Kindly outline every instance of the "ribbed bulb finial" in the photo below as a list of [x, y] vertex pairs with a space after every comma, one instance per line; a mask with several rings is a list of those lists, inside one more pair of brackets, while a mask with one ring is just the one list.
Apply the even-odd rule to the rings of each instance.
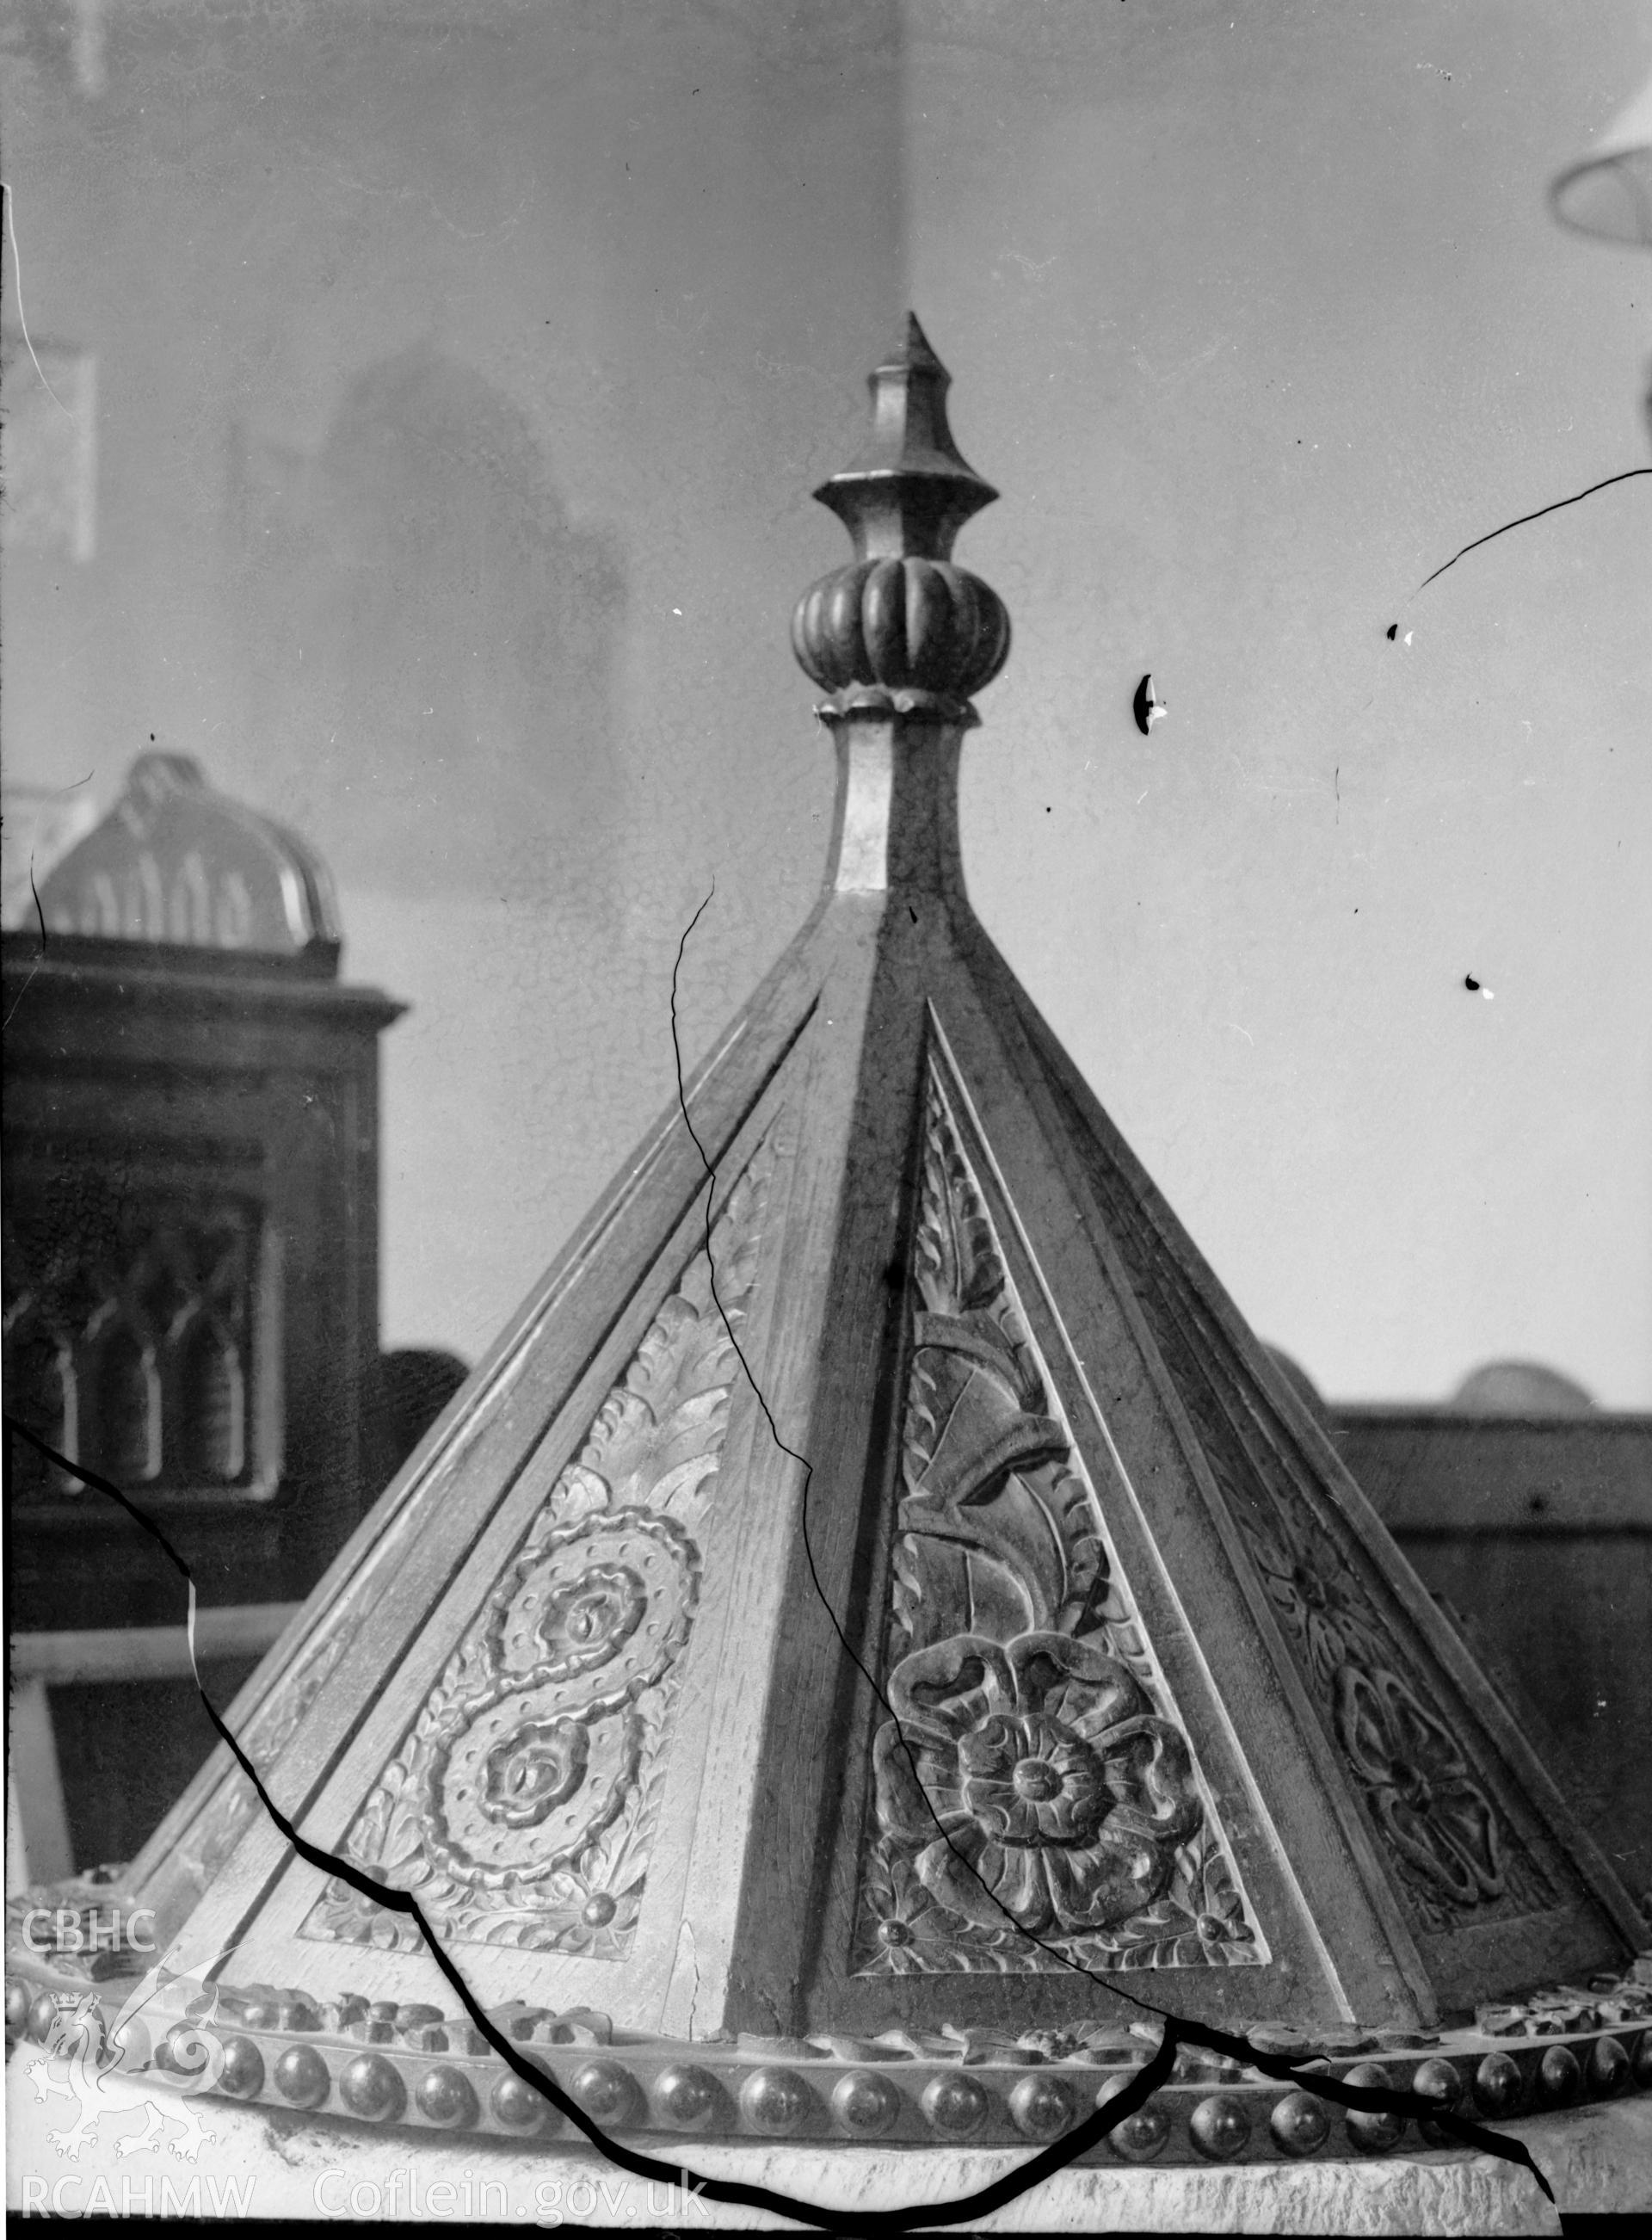
[[813, 493], [842, 518], [853, 540], [856, 559], [809, 587], [793, 616], [793, 644], [801, 666], [833, 696], [822, 713], [829, 717], [884, 708], [973, 722], [969, 697], [997, 674], [1008, 653], [1010, 625], [1003, 603], [989, 586], [950, 561], [953, 541], [963, 524], [998, 494], [963, 461], [950, 434], [945, 402], [951, 378], [910, 312], [900, 337], [869, 377], [873, 419], [868, 442], [854, 462]]

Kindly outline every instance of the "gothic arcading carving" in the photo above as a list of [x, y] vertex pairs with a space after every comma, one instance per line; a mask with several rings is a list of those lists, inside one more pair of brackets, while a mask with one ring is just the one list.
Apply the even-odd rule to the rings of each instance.
[[[250, 1435], [259, 1236], [256, 1212], [240, 1197], [210, 1197], [187, 1203], [162, 1195], [119, 1203], [96, 1190], [83, 1193], [25, 1175], [19, 1208], [7, 1210], [4, 1326], [5, 1373], [39, 1433], [72, 1459], [84, 1459], [156, 1494], [248, 1497], [256, 1460]], [[23, 1498], [79, 1499], [79, 1483], [34, 1461], [21, 1472]]]
[[1099, 1505], [1029, 1326], [936, 1069], [930, 1070], [913, 1280], [916, 1290], [884, 1670], [891, 1717], [878, 1729], [873, 1750], [874, 1823], [864, 1850], [854, 1963], [862, 1973], [1055, 1970], [1067, 1959], [1096, 1968], [1251, 1963], [1266, 1957], [1202, 1780], [1113, 1551]]
[[[706, 1250], [696, 1254], [603, 1404], [580, 1455], [563, 1470], [362, 1809], [344, 1843], [347, 1857], [392, 1886], [416, 1891], [422, 1910], [445, 1938], [614, 1959], [628, 1951], [640, 1907], [675, 1723], [682, 1664], [698, 1600], [702, 1543], [714, 1497], [736, 1360], [724, 1314], [736, 1330], [749, 1303], [770, 1165], [767, 1140], [734, 1186]], [[306, 1918], [303, 1937], [417, 1950], [417, 1930], [333, 1880]]]

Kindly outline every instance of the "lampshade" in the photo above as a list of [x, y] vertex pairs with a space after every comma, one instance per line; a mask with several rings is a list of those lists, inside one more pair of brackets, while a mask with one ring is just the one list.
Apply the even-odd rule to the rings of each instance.
[[1555, 213], [1568, 225], [1596, 237], [1652, 249], [1652, 78], [1606, 130], [1589, 155], [1562, 171], [1550, 188]]

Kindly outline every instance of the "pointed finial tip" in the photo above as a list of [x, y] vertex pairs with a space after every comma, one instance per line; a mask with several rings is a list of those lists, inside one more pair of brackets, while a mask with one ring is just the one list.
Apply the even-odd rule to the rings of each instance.
[[916, 313], [909, 309], [897, 338], [882, 360], [878, 370], [923, 368], [935, 370], [949, 382], [951, 377], [928, 339]]
[[901, 335], [867, 378], [872, 403], [872, 423], [866, 443], [850, 467], [834, 476], [814, 493], [850, 529], [858, 557], [910, 557], [947, 561], [957, 528], [997, 494], [963, 461], [949, 432], [945, 400], [951, 377], [929, 342], [915, 313], [908, 310]]

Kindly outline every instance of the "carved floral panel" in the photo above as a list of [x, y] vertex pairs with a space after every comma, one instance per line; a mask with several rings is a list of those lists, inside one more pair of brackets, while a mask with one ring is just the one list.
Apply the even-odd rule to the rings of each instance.
[[[378, 1880], [416, 1892], [422, 1910], [446, 1939], [616, 1960], [629, 1950], [639, 1911], [699, 1591], [703, 1536], [712, 1507], [737, 1361], [732, 1340], [749, 1303], [770, 1164], [765, 1145], [736, 1183], [705, 1250], [694, 1257], [601, 1408], [583, 1450], [562, 1472], [349, 1831], [345, 1854]], [[304, 1937], [416, 1950], [417, 1930], [333, 1879], [304, 1922]]]
[[1132, 1190], [1109, 1163], [1095, 1161], [1091, 1170], [1107, 1203], [1111, 1232], [1216, 1482], [1243, 1532], [1251, 1557], [1329, 1737], [1347, 1768], [1417, 1926], [1435, 1933], [1485, 1920], [1518, 1918], [1556, 1903], [1555, 1889], [1500, 1809], [1463, 1739], [1455, 1735], [1399, 1630], [1389, 1622], [1344, 1520], [1245, 1372], [1230, 1341]]
[[936, 1070], [928, 1084], [911, 1338], [883, 1690], [889, 1712], [873, 1742], [873, 1819], [862, 1864], [853, 1965], [863, 1974], [1245, 1964], [1268, 1957], [1209, 1795], [1114, 1552], [1098, 1501], [1031, 1333]]

